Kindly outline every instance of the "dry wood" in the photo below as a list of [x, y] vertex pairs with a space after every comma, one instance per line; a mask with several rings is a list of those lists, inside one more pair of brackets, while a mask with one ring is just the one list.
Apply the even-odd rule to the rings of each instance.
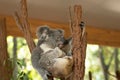
[[84, 79], [85, 67], [85, 63], [86, 49], [86, 43], [87, 45], [86, 40], [86, 34], [85, 32], [82, 38], [82, 28], [81, 30], [80, 25], [82, 14], [82, 10], [80, 5], [75, 5], [74, 8], [74, 21], [72, 27], [73, 27], [73, 31], [72, 35], [73, 39], [72, 46], [73, 49], [72, 50], [73, 53], [74, 67], [73, 80], [83, 80]]
[[35, 43], [34, 43], [30, 29], [30, 24], [29, 26], [28, 18], [27, 7], [26, 0], [21, 0], [21, 18], [22, 16], [21, 20], [17, 12], [16, 11], [14, 17], [17, 25], [23, 33], [26, 40], [29, 48], [31, 53], [32, 51], [35, 47]]
[[0, 80], [10, 80], [12, 77], [12, 65], [10, 59], [9, 61], [9, 57], [7, 51], [7, 42], [6, 38], [7, 36], [6, 27], [6, 23], [4, 22], [6, 22], [5, 18], [1, 17], [0, 18]]
[[[32, 53], [33, 49], [36, 47], [34, 42], [32, 36], [30, 29], [30, 25], [28, 21], [28, 16], [27, 9], [27, 5], [26, 0], [21, 0], [21, 20], [17, 12], [15, 12], [15, 15], [14, 15], [16, 23], [17, 23], [17, 25], [23, 33], [26, 40], [31, 53]], [[53, 77], [51, 76], [47, 78], [49, 78], [49, 80], [53, 80]]]
[[80, 5], [75, 5], [74, 10], [74, 21], [72, 27], [73, 27], [73, 31], [72, 35], [73, 39], [72, 45], [73, 49], [72, 48], [73, 55], [74, 65], [73, 80], [83, 80], [84, 78], [85, 67], [85, 63], [86, 49], [86, 43], [87, 45], [86, 40], [86, 32], [83, 36], [82, 38], [82, 31], [79, 25], [80, 25], [82, 14], [82, 10]]
[[73, 23], [72, 17], [71, 6], [69, 8], [69, 25], [71, 29], [71, 33], [73, 30], [72, 28], [74, 27], [72, 27]]

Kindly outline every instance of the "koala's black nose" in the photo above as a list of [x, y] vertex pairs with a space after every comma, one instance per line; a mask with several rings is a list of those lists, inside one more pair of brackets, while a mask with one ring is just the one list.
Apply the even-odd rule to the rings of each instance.
[[71, 37], [67, 39], [65, 39], [63, 44], [65, 45], [69, 44], [69, 43], [72, 39], [72, 37]]
[[68, 44], [70, 42], [63, 37], [61, 39], [61, 40], [64, 45]]
[[70, 41], [66, 40], [64, 41], [64, 45], [68, 44], [69, 42]]

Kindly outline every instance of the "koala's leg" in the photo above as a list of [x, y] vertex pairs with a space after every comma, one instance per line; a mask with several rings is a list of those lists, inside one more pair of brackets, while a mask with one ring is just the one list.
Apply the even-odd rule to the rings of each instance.
[[42, 52], [42, 50], [38, 47], [36, 47], [32, 52], [31, 57], [31, 61], [34, 68], [38, 68], [39, 66], [39, 62], [38, 64], [40, 57], [40, 56]]
[[47, 74], [48, 75], [49, 75], [48, 71], [47, 71], [40, 66], [39, 61], [41, 57], [40, 54], [41, 56], [42, 50], [38, 47], [36, 47], [33, 51], [31, 57], [32, 64], [33, 66], [39, 73], [43, 79], [44, 80], [48, 80]]
[[37, 69], [37, 70], [41, 76], [43, 80], [49, 80], [47, 75], [49, 75], [48, 71], [44, 70], [46, 69], [41, 68]]

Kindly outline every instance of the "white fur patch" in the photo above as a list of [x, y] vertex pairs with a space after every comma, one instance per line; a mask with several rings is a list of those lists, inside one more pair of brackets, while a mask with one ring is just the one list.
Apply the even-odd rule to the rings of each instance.
[[56, 51], [58, 56], [61, 57], [65, 56], [66, 55], [65, 52], [64, 52], [58, 47], [57, 46], [54, 50]]
[[54, 50], [51, 48], [46, 44], [41, 44], [40, 47], [44, 52], [44, 53], [50, 50]]

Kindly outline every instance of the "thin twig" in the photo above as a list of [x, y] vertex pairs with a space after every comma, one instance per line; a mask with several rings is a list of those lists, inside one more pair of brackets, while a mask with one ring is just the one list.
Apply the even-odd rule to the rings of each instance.
[[23, 33], [24, 32], [23, 29], [22, 22], [21, 24], [20, 18], [17, 12], [14, 12], [14, 15], [13, 15], [17, 25], [20, 29]]
[[92, 73], [93, 72], [89, 71], [89, 80], [92, 80]]
[[73, 26], [72, 28], [73, 23], [72, 18], [71, 7], [70, 5], [69, 10], [69, 18], [70, 18], [69, 23], [72, 33], [73, 31]]
[[112, 74], [108, 71], [106, 72], [111, 76], [116, 78], [116, 76]]
[[28, 18], [27, 7], [26, 0], [21, 0], [21, 7], [20, 5], [21, 9], [21, 20], [17, 13], [16, 11], [14, 16], [17, 24], [17, 25], [23, 33], [26, 40], [29, 48], [31, 53], [32, 51], [35, 47], [35, 43], [34, 43], [30, 29], [30, 26], [28, 22]]

